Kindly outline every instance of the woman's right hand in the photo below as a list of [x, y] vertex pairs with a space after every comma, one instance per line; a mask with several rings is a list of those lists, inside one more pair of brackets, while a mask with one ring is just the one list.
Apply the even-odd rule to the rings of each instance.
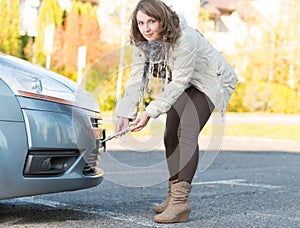
[[[123, 117], [118, 117], [118, 118], [115, 129], [115, 133], [119, 132], [125, 129], [129, 126], [129, 118]], [[125, 135], [125, 132], [124, 133]]]

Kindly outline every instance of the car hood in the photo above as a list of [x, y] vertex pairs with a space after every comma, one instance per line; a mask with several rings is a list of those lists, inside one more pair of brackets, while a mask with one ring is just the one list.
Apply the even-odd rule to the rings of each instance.
[[99, 112], [100, 110], [97, 102], [93, 95], [84, 89], [78, 84], [68, 78], [39, 66], [18, 58], [0, 53], [0, 78], [9, 86], [16, 96], [29, 96], [35, 98], [56, 101], [90, 110]]

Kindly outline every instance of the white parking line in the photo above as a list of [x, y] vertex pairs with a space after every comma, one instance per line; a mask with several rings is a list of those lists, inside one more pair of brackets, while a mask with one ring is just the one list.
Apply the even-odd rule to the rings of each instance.
[[263, 184], [249, 183], [242, 183], [247, 181], [243, 179], [234, 179], [232, 180], [223, 180], [215, 181], [199, 182], [195, 182], [191, 184], [194, 185], [202, 185], [219, 184], [230, 185], [239, 186], [243, 186], [254, 187], [258, 188], [273, 189], [282, 188], [282, 186], [276, 186]]
[[[109, 211], [101, 210], [102, 209], [92, 210], [87, 207], [86, 208], [82, 207], [74, 206], [56, 201], [40, 199], [33, 197], [24, 197], [22, 198], [18, 198], [9, 200], [9, 202], [16, 203], [30, 203], [42, 205], [54, 208], [58, 208], [62, 209], [64, 208], [75, 211], [91, 214], [103, 216], [116, 220], [130, 222], [139, 225], [147, 227], [154, 227], [154, 223], [144, 219], [142, 217], [130, 216], [122, 214]], [[239, 186], [245, 186], [258, 188], [271, 189], [275, 189], [282, 188], [282, 186], [277, 186], [262, 184], [252, 183], [248, 183], [243, 179], [234, 179], [230, 180], [219, 180], [215, 181], [197, 182], [192, 183], [192, 185], [210, 185], [219, 184]], [[164, 227], [163, 223], [162, 225], [157, 225], [157, 227]]]
[[55, 201], [40, 199], [39, 199], [32, 197], [25, 197], [21, 198], [18, 198], [10, 200], [9, 199], [10, 202], [21, 203], [30, 203], [42, 205], [54, 208], [58, 208], [60, 209], [64, 208], [75, 211], [91, 214], [109, 217], [110, 219], [114, 219], [116, 220], [129, 222], [143, 226], [153, 227], [153, 223], [144, 220], [144, 222], [142, 217], [135, 217], [122, 214], [116, 213], [109, 211], [105, 211], [100, 209], [94, 210], [89, 209], [80, 207], [78, 207], [63, 203]]

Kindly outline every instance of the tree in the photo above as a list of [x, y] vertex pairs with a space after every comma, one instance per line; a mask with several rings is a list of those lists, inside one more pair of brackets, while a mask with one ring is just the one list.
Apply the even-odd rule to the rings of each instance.
[[52, 67], [60, 71], [65, 75], [76, 81], [77, 64], [78, 48], [81, 46], [87, 46], [86, 63], [88, 66], [92, 65], [103, 53], [103, 47], [100, 41], [100, 27], [98, 23], [97, 14], [97, 7], [92, 5], [91, 3], [83, 3], [79, 1], [73, 1], [71, 11], [66, 13], [63, 25], [57, 27], [56, 32], [54, 45], [54, 49], [52, 55]]
[[20, 4], [19, 0], [1, 0], [0, 3], [0, 10], [1, 8], [0, 15], [0, 51], [4, 53], [19, 57], [21, 56], [21, 51], [20, 28]]
[[297, 90], [299, 91], [300, 84], [299, 79], [296, 75], [299, 75], [299, 67], [300, 59], [299, 55], [300, 33], [300, 29], [298, 25], [300, 21], [299, 15], [300, 5], [300, 1], [289, 0], [285, 1], [281, 0], [276, 2], [276, 10], [271, 10], [260, 24], [248, 24], [248, 34], [243, 43], [236, 47], [237, 55], [234, 57], [239, 74], [243, 80], [239, 80], [244, 90], [243, 106], [252, 111], [286, 112], [291, 113], [299, 112]]
[[45, 66], [46, 62], [46, 57], [47, 53], [45, 47], [46, 29], [53, 25], [56, 27], [62, 25], [64, 12], [59, 5], [58, 0], [43, 0], [40, 11], [39, 15], [38, 30], [38, 35], [36, 38], [36, 62], [37, 64]]

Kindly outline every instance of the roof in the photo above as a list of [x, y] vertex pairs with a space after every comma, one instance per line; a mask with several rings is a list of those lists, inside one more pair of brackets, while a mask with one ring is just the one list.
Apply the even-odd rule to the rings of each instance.
[[234, 12], [238, 13], [241, 19], [247, 22], [256, 22], [261, 21], [262, 17], [261, 13], [256, 10], [251, 3], [251, 1], [239, 0], [207, 0], [202, 3], [202, 7], [205, 9], [210, 13], [212, 17], [217, 18], [218, 18], [222, 15], [229, 15]]
[[208, 0], [207, 3], [209, 6], [214, 7], [218, 9], [228, 10], [232, 10], [233, 11], [241, 0]]
[[87, 3], [88, 2], [92, 4], [93, 5], [99, 5], [100, 1], [101, 0], [76, 0], [78, 1], [82, 1], [80, 2]]

